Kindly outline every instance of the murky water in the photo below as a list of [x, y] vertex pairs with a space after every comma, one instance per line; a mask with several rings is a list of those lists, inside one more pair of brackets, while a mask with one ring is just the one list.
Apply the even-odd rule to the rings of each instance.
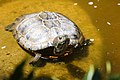
[[[115, 73], [120, 73], [120, 62], [119, 64], [120, 58], [119, 60], [120, 54], [119, 55], [120, 48], [120, 41], [119, 43], [120, 39], [119, 35], [120, 33], [119, 28], [120, 22], [119, 24], [120, 19], [120, 15], [119, 17], [120, 11], [120, 1], [118, 0], [90, 0], [94, 2], [93, 6], [86, 5], [87, 1], [86, 1], [81, 0], [83, 1], [79, 2], [82, 8], [87, 12], [90, 17], [93, 24], [98, 29], [100, 33], [102, 38], [103, 43], [102, 50], [104, 55], [105, 53], [105, 57], [103, 57], [107, 60], [110, 60], [112, 64], [112, 72]], [[94, 6], [98, 6], [97, 7], [95, 10]]]
[[120, 41], [119, 43], [120, 38], [118, 37], [120, 32], [119, 31], [119, 20], [120, 22], [119, 10], [120, 6], [118, 5], [119, 1], [120, 0], [113, 0], [115, 1], [110, 0], [106, 1], [98, 0], [91, 0], [94, 4], [89, 4], [90, 0], [64, 0], [55, 0], [57, 1], [51, 0], [25, 0], [27, 1], [19, 0], [4, 0], [0, 1], [0, 37], [1, 35], [0, 42], [0, 70], [0, 78], [4, 77], [4, 76], [8, 77], [12, 72], [17, 65], [25, 58], [28, 57], [28, 61], [26, 64], [24, 71], [26, 75], [30, 72], [33, 67], [28, 64], [28, 63], [32, 57], [27, 53], [23, 50], [20, 47], [15, 40], [12, 35], [12, 33], [5, 31], [4, 28], [6, 26], [12, 22], [19, 16], [23, 14], [34, 13], [32, 12], [48, 11], [52, 11], [61, 13], [67, 16], [68, 17], [77, 24], [85, 36], [87, 38], [91, 38], [95, 39], [94, 44], [88, 47], [87, 51], [86, 51], [82, 53], [78, 51], [79, 52], [76, 51], [77, 58], [76, 56], [72, 56], [73, 59], [68, 60], [69, 62], [65, 64], [64, 62], [60, 63], [52, 63], [48, 62], [42, 67], [37, 67], [34, 75], [37, 76], [46, 75], [50, 76], [54, 78], [60, 78], [61, 80], [65, 79], [66, 80], [70, 80], [81, 79], [86, 71], [89, 69], [90, 64], [95, 64], [99, 66], [102, 71], [103, 69], [101, 66], [105, 63], [106, 59], [111, 61], [112, 63], [112, 68], [114, 73], [119, 72], [120, 72], [120, 66], [119, 59], [120, 53], [119, 55], [120, 45], [119, 47]]

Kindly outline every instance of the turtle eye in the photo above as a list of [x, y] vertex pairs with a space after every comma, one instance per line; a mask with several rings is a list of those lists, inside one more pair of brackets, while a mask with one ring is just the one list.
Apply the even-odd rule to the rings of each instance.
[[59, 40], [63, 39], [61, 38], [63, 37], [59, 37]]

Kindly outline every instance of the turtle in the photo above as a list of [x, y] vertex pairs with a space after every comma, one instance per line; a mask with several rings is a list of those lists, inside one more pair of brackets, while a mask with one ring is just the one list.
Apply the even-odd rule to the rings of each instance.
[[42, 12], [38, 12], [26, 14], [22, 15], [17, 18], [16, 18], [14, 22], [5, 27], [5, 30], [8, 31], [12, 32], [14, 37], [19, 45], [24, 49], [28, 51], [33, 53], [35, 55], [33, 59], [30, 63], [30, 64], [34, 64], [40, 59], [55, 59], [66, 56], [72, 53], [72, 51], [71, 50], [79, 46], [83, 46], [90, 43], [90, 40], [85, 38], [83, 34], [76, 24], [71, 20], [67, 17], [60, 13], [56, 12], [44, 11], [40, 11]]

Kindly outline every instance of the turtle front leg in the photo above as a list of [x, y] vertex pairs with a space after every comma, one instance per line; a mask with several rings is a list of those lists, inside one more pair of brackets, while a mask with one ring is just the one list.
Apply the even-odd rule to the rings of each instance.
[[40, 58], [41, 58], [41, 54], [37, 53], [36, 53], [35, 57], [33, 59], [29, 64], [31, 65], [35, 65]]

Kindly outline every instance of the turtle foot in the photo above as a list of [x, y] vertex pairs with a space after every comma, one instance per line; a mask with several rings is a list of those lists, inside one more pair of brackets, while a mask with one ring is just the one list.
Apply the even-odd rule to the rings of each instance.
[[88, 39], [84, 41], [83, 46], [88, 46], [92, 44], [93, 44], [94, 39]]
[[39, 63], [41, 63], [41, 54], [36, 53], [35, 57], [34, 58], [29, 64], [33, 66], [35, 66]]
[[46, 65], [46, 61], [42, 59], [39, 59], [39, 60], [35, 62], [33, 61], [32, 60], [29, 64], [34, 67], [42, 67]]
[[11, 32], [13, 31], [13, 26], [16, 24], [14, 23], [11, 24], [5, 27], [5, 30]]

